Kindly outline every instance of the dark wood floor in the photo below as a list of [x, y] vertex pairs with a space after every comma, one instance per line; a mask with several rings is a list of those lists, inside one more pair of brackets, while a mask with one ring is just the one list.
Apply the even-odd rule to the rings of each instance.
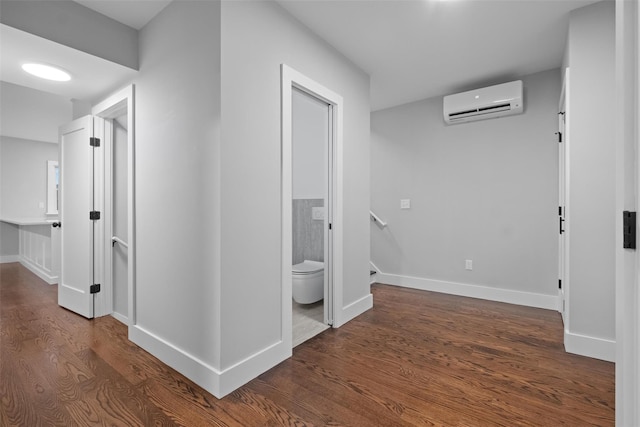
[[614, 364], [564, 353], [560, 317], [556, 312], [374, 284], [373, 288], [375, 308], [337, 330], [327, 331], [296, 348], [292, 357], [220, 401], [127, 340], [125, 327], [110, 316], [89, 321], [56, 306], [57, 287], [46, 284], [18, 264], [0, 264], [1, 351], [0, 356], [0, 426], [174, 425], [195, 426], [224, 425], [241, 426], [312, 425], [388, 426], [405, 425], [508, 426], [614, 425]]

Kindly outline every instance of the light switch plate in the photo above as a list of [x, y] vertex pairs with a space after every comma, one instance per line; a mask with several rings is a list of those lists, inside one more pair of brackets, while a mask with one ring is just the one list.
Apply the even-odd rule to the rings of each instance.
[[400, 208], [403, 209], [410, 209], [411, 207], [411, 203], [410, 199], [401, 199], [400, 202]]

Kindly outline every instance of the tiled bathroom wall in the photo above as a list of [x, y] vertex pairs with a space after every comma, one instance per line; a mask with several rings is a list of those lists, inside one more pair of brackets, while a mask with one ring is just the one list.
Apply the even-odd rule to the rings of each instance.
[[324, 235], [324, 220], [312, 220], [312, 207], [324, 207], [324, 199], [292, 199], [293, 210], [292, 215], [293, 229], [292, 233], [293, 237], [293, 264], [301, 263], [305, 260], [317, 261], [324, 262], [324, 247], [323, 243]]

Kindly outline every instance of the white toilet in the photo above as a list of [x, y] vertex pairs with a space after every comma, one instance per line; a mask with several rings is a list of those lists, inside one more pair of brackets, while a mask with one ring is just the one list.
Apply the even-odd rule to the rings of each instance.
[[310, 304], [322, 300], [324, 296], [324, 266], [323, 262], [305, 260], [304, 262], [292, 266], [292, 292], [294, 301], [301, 304]]

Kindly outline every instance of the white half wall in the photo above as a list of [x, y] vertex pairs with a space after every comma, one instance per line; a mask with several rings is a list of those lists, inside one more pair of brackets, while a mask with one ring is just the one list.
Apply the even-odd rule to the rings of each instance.
[[[557, 261], [558, 199], [557, 108], [561, 86], [559, 69], [523, 76], [525, 112], [521, 115], [448, 126], [442, 118], [442, 96], [372, 113], [371, 184], [371, 209], [389, 225], [383, 229], [371, 222], [371, 261], [380, 269], [375, 280], [385, 283], [553, 309], [557, 309], [558, 267]], [[400, 199], [411, 199], [411, 209], [400, 209]], [[465, 270], [465, 260], [472, 260], [472, 270]]]

